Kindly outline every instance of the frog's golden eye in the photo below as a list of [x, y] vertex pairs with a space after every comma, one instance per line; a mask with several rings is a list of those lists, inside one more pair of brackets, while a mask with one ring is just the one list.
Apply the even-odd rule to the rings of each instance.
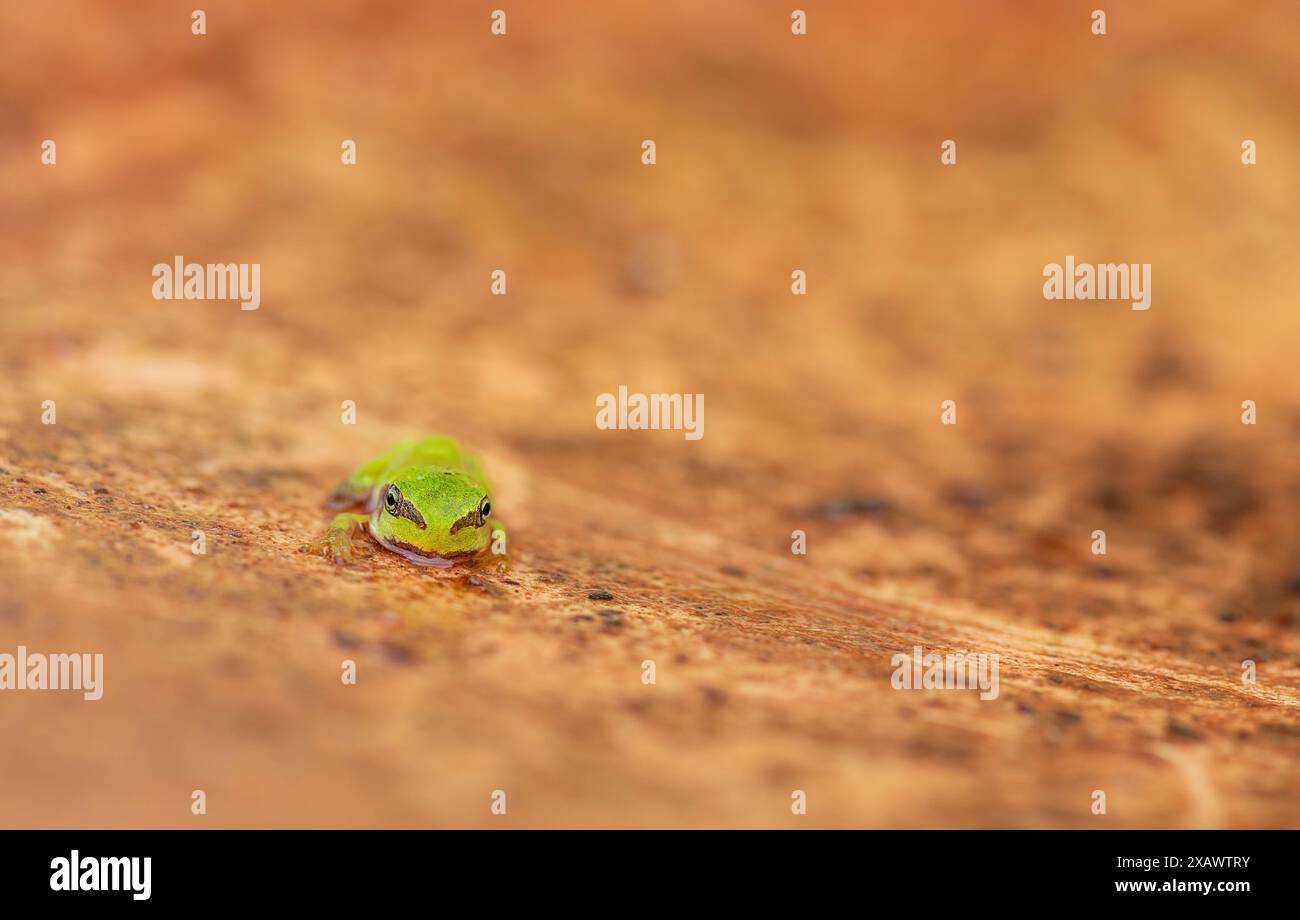
[[491, 504], [489, 499], [485, 497], [480, 507], [480, 518], [485, 519], [491, 512]]
[[399, 489], [394, 485], [390, 485], [385, 494], [385, 507], [390, 514], [395, 514], [402, 503], [402, 497]]

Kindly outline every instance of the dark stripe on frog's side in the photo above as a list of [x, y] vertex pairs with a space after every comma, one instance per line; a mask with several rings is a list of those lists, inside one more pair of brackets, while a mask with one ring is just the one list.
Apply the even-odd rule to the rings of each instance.
[[406, 519], [413, 522], [422, 530], [427, 528], [426, 522], [418, 509], [404, 495], [394, 516]]
[[400, 502], [395, 510], [389, 512], [393, 517], [406, 519], [416, 524], [418, 528], [422, 530], [426, 529], [427, 525], [421, 513], [416, 506], [391, 483], [385, 483], [378, 491], [373, 492], [367, 507], [371, 510], [384, 502], [385, 497], [391, 489], [401, 496]]
[[475, 527], [482, 526], [485, 520], [481, 514], [479, 508], [475, 508], [463, 516], [453, 523], [449, 531], [449, 535], [454, 535], [460, 530], [466, 527]]

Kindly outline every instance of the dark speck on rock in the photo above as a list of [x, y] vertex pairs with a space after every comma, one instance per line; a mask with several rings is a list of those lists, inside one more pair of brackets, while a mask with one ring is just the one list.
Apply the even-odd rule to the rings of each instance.
[[887, 499], [877, 496], [846, 496], [828, 500], [820, 503], [813, 510], [814, 515], [826, 519], [837, 519], [849, 517], [877, 517], [892, 510], [892, 505]]
[[975, 510], [985, 508], [991, 500], [988, 490], [979, 485], [968, 483], [958, 483], [950, 487], [948, 491], [948, 498], [950, 502], [960, 507]]
[[37, 488], [33, 490], [33, 494], [46, 494], [48, 490], [41, 488]]
[[1287, 583], [1287, 589], [1290, 593], [1300, 595], [1300, 570], [1297, 570], [1290, 578]]
[[1219, 621], [1227, 623], [1236, 622], [1238, 618], [1237, 614], [1233, 611], [1229, 610], [1223, 610], [1218, 615]]
[[1168, 721], [1167, 728], [1169, 734], [1185, 738], [1194, 739], [1199, 739], [1202, 735], [1194, 728], [1186, 724], [1171, 719]]
[[1290, 723], [1274, 722], [1268, 722], [1260, 724], [1260, 730], [1266, 732], [1292, 737], [1300, 737], [1300, 725]]
[[397, 642], [387, 641], [382, 644], [382, 648], [385, 655], [390, 661], [399, 664], [409, 664], [415, 661], [415, 656], [413, 650], [408, 646]]
[[720, 705], [726, 701], [727, 695], [723, 690], [717, 687], [709, 685], [705, 685], [700, 688], [704, 701], [710, 705]]
[[723, 574], [732, 577], [745, 577], [748, 573], [743, 569], [735, 566], [725, 565], [720, 567], [719, 571]]
[[604, 601], [614, 600], [614, 596], [610, 592], [603, 590], [596, 590], [589, 593], [587, 596], [589, 600]]
[[622, 627], [624, 623], [623, 615], [621, 611], [609, 609], [603, 609], [596, 612], [603, 620], [605, 626], [612, 628]]
[[343, 648], [351, 649], [357, 647], [359, 643], [356, 637], [342, 630], [336, 630], [333, 633], [333, 639], [336, 644]]

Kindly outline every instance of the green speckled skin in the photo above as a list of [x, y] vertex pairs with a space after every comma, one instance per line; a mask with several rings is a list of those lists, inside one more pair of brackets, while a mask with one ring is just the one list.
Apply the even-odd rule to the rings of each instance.
[[334, 492], [327, 503], [332, 508], [363, 508], [365, 513], [340, 513], [322, 538], [303, 547], [305, 551], [322, 553], [337, 563], [352, 561], [354, 533], [363, 528], [381, 545], [417, 563], [444, 567], [482, 553], [492, 545], [494, 532], [504, 530], [491, 514], [491, 495], [481, 464], [474, 458], [465, 456], [456, 440], [443, 434], [401, 442], [357, 468]]

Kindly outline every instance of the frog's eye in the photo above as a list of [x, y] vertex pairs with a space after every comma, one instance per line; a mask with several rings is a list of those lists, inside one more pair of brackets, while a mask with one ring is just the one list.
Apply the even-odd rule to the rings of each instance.
[[485, 519], [491, 512], [491, 504], [489, 499], [485, 498], [480, 507], [480, 516]]
[[394, 485], [390, 485], [385, 495], [385, 506], [390, 514], [395, 514], [401, 503], [401, 494], [399, 489]]

